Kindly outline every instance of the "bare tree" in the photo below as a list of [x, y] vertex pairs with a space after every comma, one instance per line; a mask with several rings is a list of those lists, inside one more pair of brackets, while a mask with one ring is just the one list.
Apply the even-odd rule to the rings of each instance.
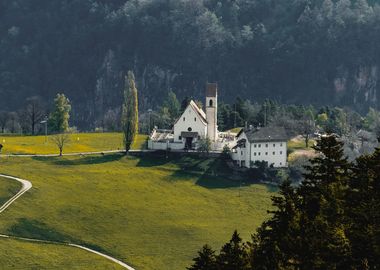
[[17, 112], [11, 112], [8, 114], [9, 120], [7, 122], [7, 126], [9, 130], [12, 133], [16, 133], [19, 129], [20, 131], [19, 116]]
[[0, 128], [3, 134], [5, 131], [5, 130], [7, 123], [9, 119], [9, 113], [5, 111], [0, 111]]
[[45, 114], [44, 108], [43, 106], [40, 98], [36, 96], [31, 97], [27, 98], [26, 103], [25, 109], [22, 112], [23, 120], [29, 128], [32, 135], [36, 134], [35, 133], [36, 126], [43, 118]]
[[120, 129], [120, 110], [118, 109], [109, 109], [104, 116], [103, 120], [104, 128], [108, 131], [116, 131]]
[[52, 136], [52, 139], [53, 141], [59, 149], [59, 154], [61, 157], [63, 153], [63, 149], [66, 144], [70, 141], [70, 137], [69, 134], [65, 133], [61, 133], [63, 134], [57, 134]]

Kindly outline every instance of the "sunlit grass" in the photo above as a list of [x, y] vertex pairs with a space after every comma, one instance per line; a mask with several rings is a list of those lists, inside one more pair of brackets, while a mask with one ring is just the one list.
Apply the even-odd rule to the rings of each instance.
[[[70, 141], [64, 146], [64, 153], [69, 153], [114, 150], [123, 150], [123, 137], [122, 133], [76, 133], [74, 134], [70, 134]], [[59, 153], [58, 149], [51, 137], [39, 136], [0, 136], [0, 142], [3, 146], [2, 153], [5, 154], [55, 154]], [[147, 135], [137, 135], [136, 139], [131, 149], [142, 149], [146, 147]]]

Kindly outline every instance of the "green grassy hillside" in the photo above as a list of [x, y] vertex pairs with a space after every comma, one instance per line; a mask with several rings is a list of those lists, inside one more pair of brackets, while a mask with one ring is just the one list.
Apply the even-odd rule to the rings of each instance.
[[0, 232], [14, 235], [80, 243], [103, 251], [127, 262], [139, 270], [158, 269], [180, 270], [188, 266], [196, 252], [206, 242], [217, 248], [228, 240], [234, 229], [238, 229], [246, 241], [249, 236], [267, 216], [266, 210], [270, 207], [270, 196], [274, 193], [263, 185], [240, 186], [226, 178], [221, 161], [213, 159], [199, 159], [190, 157], [166, 159], [162, 156], [139, 158], [115, 155], [103, 156], [51, 158], [0, 158], [0, 172], [18, 176], [31, 180], [34, 187], [4, 213], [0, 227]]
[[[99, 151], [123, 149], [123, 137], [122, 133], [78, 133], [74, 134], [70, 134], [70, 140], [64, 148], [64, 153], [83, 152]], [[48, 136], [47, 141], [45, 136], [0, 136], [0, 142], [3, 146], [2, 153], [5, 154], [55, 154], [59, 153], [57, 146], [54, 143], [50, 136]], [[140, 149], [145, 148], [147, 137], [146, 135], [138, 135], [132, 147], [134, 149]]]

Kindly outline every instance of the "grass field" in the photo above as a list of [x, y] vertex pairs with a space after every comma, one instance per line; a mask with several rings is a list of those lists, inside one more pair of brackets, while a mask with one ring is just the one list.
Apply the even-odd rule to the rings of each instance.
[[291, 150], [295, 151], [296, 150], [311, 150], [313, 145], [314, 145], [316, 141], [312, 139], [309, 142], [309, 146], [310, 147], [306, 148], [305, 141], [302, 139], [297, 138], [293, 138], [293, 139], [288, 141], [288, 149]]
[[[102, 156], [50, 158], [26, 158], [6, 157], [0, 158], [0, 172], [21, 177], [32, 181], [34, 187], [1, 215], [0, 232], [20, 236], [72, 242], [86, 245], [105, 252], [134, 266], [139, 270], [167, 269], [180, 270], [188, 266], [199, 248], [207, 242], [217, 249], [229, 239], [234, 229], [238, 229], [244, 239], [249, 241], [249, 237], [267, 216], [266, 210], [270, 208], [270, 197], [275, 191], [264, 185], [243, 185], [226, 179], [226, 170], [221, 161], [210, 158], [199, 159], [190, 157], [177, 158], [160, 156], [139, 158], [115, 154]], [[83, 257], [79, 251], [60, 259], [70, 260]], [[3, 251], [0, 256], [0, 262], [7, 261]], [[5, 246], [0, 241], [0, 250]], [[21, 261], [29, 257], [20, 256]], [[25, 243], [15, 243], [20, 246]]]
[[[123, 149], [123, 137], [122, 133], [78, 133], [74, 134], [70, 134], [70, 140], [64, 148], [64, 153], [84, 152], [99, 151]], [[0, 143], [3, 144], [2, 154], [55, 154], [59, 153], [57, 146], [54, 143], [50, 135], [46, 138], [45, 136], [0, 136]], [[143, 149], [146, 145], [147, 135], [138, 135], [131, 149]]]

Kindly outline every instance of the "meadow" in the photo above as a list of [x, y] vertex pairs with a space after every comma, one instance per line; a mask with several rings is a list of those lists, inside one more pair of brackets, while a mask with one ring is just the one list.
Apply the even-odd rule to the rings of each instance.
[[[70, 139], [64, 148], [64, 153], [76, 153], [97, 151], [116, 150], [123, 150], [123, 137], [122, 133], [74, 133], [69, 135]], [[0, 134], [0, 143], [3, 145], [2, 154], [58, 154], [59, 151], [51, 136], [8, 136]], [[146, 147], [147, 139], [147, 135], [137, 135], [136, 139], [131, 149], [143, 149]]]
[[[33, 183], [33, 187], [1, 215], [0, 233], [18, 236], [76, 243], [85, 245], [111, 255], [126, 262], [139, 270], [168, 269], [178, 270], [183, 269], [190, 264], [192, 259], [203, 244], [207, 243], [216, 249], [229, 240], [233, 230], [237, 229], [245, 240], [249, 240], [252, 232], [268, 217], [267, 210], [271, 208], [270, 198], [277, 190], [260, 184], [249, 185], [229, 179], [229, 173], [223, 161], [213, 158], [189, 156], [183, 157], [156, 154], [142, 157], [125, 156], [120, 154], [108, 154], [83, 157], [25, 158], [15, 157], [0, 157], [0, 173], [18, 176], [29, 180]], [[46, 247], [9, 240], [9, 244], [0, 239], [0, 251], [4, 250], [6, 245], [12, 246], [11, 253], [19, 261], [29, 260], [29, 256], [21, 250], [42, 250]], [[55, 254], [62, 252], [62, 260], [80, 260], [82, 253], [75, 250], [69, 251], [56, 247]], [[6, 253], [0, 252], [0, 262], [11, 263], [7, 258], [1, 258]], [[22, 249], [14, 248], [13, 244], [17, 246], [26, 246]], [[64, 265], [61, 269], [74, 269]]]

